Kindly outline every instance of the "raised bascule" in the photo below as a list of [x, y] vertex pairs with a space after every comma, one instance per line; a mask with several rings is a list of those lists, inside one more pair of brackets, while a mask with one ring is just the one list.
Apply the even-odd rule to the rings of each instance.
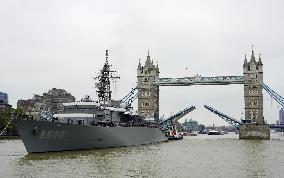
[[[137, 72], [137, 86], [138, 94], [136, 94], [134, 98], [138, 97], [138, 113], [142, 116], [155, 118], [157, 121], [159, 117], [159, 86], [180, 86], [203, 85], [220, 85], [239, 84], [243, 84], [244, 86], [245, 119], [241, 121], [233, 121], [232, 118], [227, 119], [228, 122], [236, 122], [240, 131], [239, 138], [242, 139], [270, 139], [270, 133], [269, 126], [265, 123], [263, 115], [263, 88], [278, 102], [283, 100], [283, 98], [269, 90], [271, 90], [268, 86], [263, 83], [263, 65], [260, 54], [257, 62], [253, 49], [249, 62], [245, 56], [243, 67], [243, 76], [227, 76], [205, 77], [200, 76], [177, 78], [159, 78], [159, 66], [154, 64], [148, 52], [147, 58], [143, 66], [139, 60]], [[220, 117], [223, 117], [221, 113]], [[131, 101], [133, 101], [133, 97]]]

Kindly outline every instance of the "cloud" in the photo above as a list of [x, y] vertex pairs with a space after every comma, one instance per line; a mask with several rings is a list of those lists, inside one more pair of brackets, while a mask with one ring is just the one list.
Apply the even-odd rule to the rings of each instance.
[[[104, 53], [106, 49], [110, 49], [111, 61], [121, 77], [115, 96], [119, 98], [127, 93], [135, 84], [138, 59], [145, 60], [148, 48], [155, 61], [159, 61], [160, 77], [180, 77], [198, 74], [205, 76], [228, 75], [241, 75], [244, 53], [250, 54], [252, 43], [255, 47], [255, 52], [262, 54], [264, 66], [264, 80], [273, 89], [283, 95], [284, 87], [281, 81], [282, 73], [284, 44], [283, 40], [284, 22], [281, 18], [284, 14], [282, 1], [228, 1], [222, 0], [213, 2], [209, 0], [197, 1], [166, 1], [162, 0], [154, 1], [80, 1], [80, 3], [73, 1], [15, 1], [0, 1], [0, 55], [1, 69], [0, 90], [8, 93], [12, 104], [15, 108], [17, 100], [31, 98], [33, 93], [41, 94], [54, 87], [63, 88], [72, 93], [79, 99], [86, 94], [96, 95], [92, 79], [104, 62]], [[242, 117], [243, 109], [243, 89], [241, 85], [233, 85], [231, 86], [209, 87], [175, 87], [161, 88], [161, 114], [168, 115], [190, 105], [195, 105], [202, 108], [203, 103], [214, 106], [224, 112], [238, 118]], [[205, 124], [221, 125], [226, 124], [220, 119], [203, 109], [191, 113], [186, 117], [192, 117]], [[269, 96], [265, 94], [264, 99], [265, 103], [264, 112], [265, 117], [271, 124], [278, 119], [277, 104], [271, 105]]]

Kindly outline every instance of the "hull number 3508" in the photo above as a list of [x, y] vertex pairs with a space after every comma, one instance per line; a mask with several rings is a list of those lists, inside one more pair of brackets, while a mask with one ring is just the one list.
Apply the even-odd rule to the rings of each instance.
[[64, 137], [65, 131], [41, 131], [39, 135], [39, 139], [62, 139]]

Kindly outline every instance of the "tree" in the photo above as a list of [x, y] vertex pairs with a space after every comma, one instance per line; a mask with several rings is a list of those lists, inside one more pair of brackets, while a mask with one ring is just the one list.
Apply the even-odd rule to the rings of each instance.
[[[0, 132], [4, 130], [7, 125], [8, 125], [7, 129], [6, 130], [7, 132], [14, 133], [16, 132], [15, 128], [12, 122], [11, 121], [10, 123], [12, 115], [13, 113], [17, 118], [21, 118], [19, 116], [23, 115], [27, 116], [27, 115], [23, 109], [15, 109], [11, 108], [11, 109], [6, 110], [0, 113]], [[8, 123], [10, 122], [9, 126]]]

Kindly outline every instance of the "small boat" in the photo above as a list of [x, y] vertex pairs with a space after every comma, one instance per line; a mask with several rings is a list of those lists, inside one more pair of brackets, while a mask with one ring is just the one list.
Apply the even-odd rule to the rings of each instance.
[[200, 131], [199, 130], [198, 134], [208, 134], [208, 130], [205, 129]]
[[169, 139], [167, 140], [179, 140], [183, 139], [183, 136], [177, 137], [171, 136], [167, 138]]
[[183, 139], [183, 134], [178, 132], [176, 131], [178, 130], [173, 129], [175, 130], [168, 130], [170, 131], [166, 132], [166, 136], [168, 139], [169, 140], [179, 140]]
[[188, 132], [187, 131], [186, 136], [197, 136], [198, 135], [197, 132]]
[[208, 133], [208, 135], [224, 135], [222, 132], [214, 130], [210, 130]]

